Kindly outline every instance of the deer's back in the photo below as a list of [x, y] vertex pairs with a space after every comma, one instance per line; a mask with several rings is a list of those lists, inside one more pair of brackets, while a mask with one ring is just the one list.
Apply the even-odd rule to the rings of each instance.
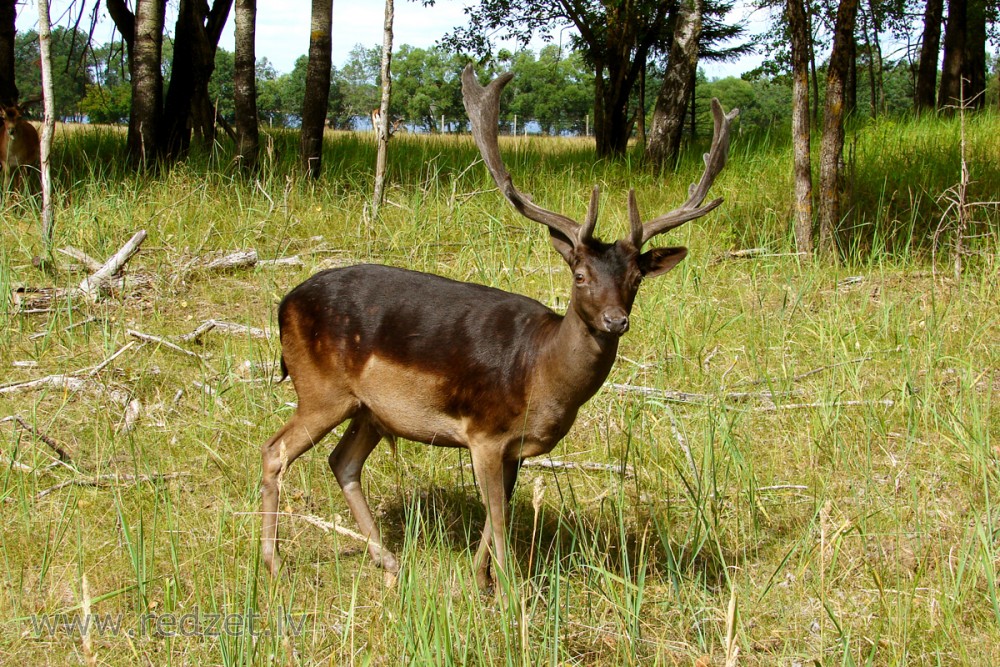
[[388, 431], [416, 440], [431, 440], [431, 435], [412, 431], [417, 422], [442, 444], [461, 444], [461, 433], [450, 443], [448, 434], [464, 423], [481, 430], [504, 431], [526, 411], [526, 397], [541, 340], [562, 318], [530, 298], [479, 285], [459, 282], [424, 273], [376, 265], [361, 265], [318, 273], [291, 291], [278, 307], [283, 359], [302, 400], [316, 378], [323, 378], [323, 390], [328, 393], [347, 391], [360, 404], [372, 410]]

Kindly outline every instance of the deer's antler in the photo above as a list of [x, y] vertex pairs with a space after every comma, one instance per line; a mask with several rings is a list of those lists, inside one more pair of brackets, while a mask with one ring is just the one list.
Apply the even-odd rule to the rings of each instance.
[[[713, 200], [707, 204], [702, 204], [714, 180], [724, 167], [728, 157], [731, 121], [739, 115], [739, 109], [734, 109], [726, 114], [717, 98], [713, 98], [711, 103], [714, 122], [714, 133], [710, 152], [704, 155], [704, 159], [706, 167], [698, 183], [690, 185], [688, 199], [679, 207], [642, 225], [641, 241], [636, 247], [640, 247], [653, 237], [704, 215], [720, 205], [724, 201], [721, 197]], [[630, 197], [630, 219], [635, 205]], [[635, 239], [635, 228], [633, 223], [633, 239]], [[639, 216], [636, 208], [634, 215]]]
[[501, 192], [519, 213], [560, 233], [573, 245], [591, 239], [596, 220], [599, 189], [594, 187], [584, 226], [563, 215], [540, 207], [533, 203], [529, 195], [518, 190], [514, 185], [500, 155], [498, 141], [499, 98], [504, 87], [513, 77], [512, 73], [504, 73], [484, 87], [478, 82], [471, 63], [462, 72], [463, 101], [471, 123], [473, 137], [489, 170]]

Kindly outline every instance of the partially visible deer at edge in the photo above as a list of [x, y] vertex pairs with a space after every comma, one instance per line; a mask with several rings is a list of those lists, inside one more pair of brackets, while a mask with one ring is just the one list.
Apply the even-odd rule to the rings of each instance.
[[463, 97], [478, 148], [501, 193], [523, 216], [547, 226], [554, 246], [572, 270], [573, 287], [565, 316], [528, 297], [415, 271], [367, 264], [319, 272], [291, 291], [278, 306], [283, 372], [291, 378], [298, 396], [297, 412], [262, 448], [262, 559], [271, 574], [277, 574], [281, 566], [277, 545], [280, 483], [290, 464], [343, 421], [351, 420], [328, 460], [375, 563], [393, 574], [401, 568], [396, 556], [387, 549], [360, 484], [364, 462], [383, 437], [393, 443], [396, 437], [438, 446], [468, 448], [486, 511], [486, 521], [474, 560], [476, 582], [482, 590], [491, 588], [491, 556], [498, 574], [508, 575], [506, 543], [507, 508], [522, 460], [550, 452], [572, 427], [579, 408], [602, 386], [615, 360], [620, 336], [629, 329], [629, 314], [641, 282], [672, 270], [688, 253], [683, 247], [641, 249], [649, 239], [716, 209], [722, 198], [703, 204], [709, 188], [726, 163], [731, 122], [739, 110], [725, 114], [716, 99], [712, 104], [715, 132], [703, 175], [681, 207], [643, 224], [633, 190], [628, 194], [630, 233], [612, 244], [594, 237], [599, 188], [594, 187], [584, 224], [538, 206], [515, 187], [498, 151], [498, 115], [500, 92], [513, 76], [506, 73], [483, 88], [469, 65], [463, 73]]
[[13, 189], [20, 188], [21, 171], [26, 168], [38, 170], [40, 162], [40, 148], [38, 132], [33, 125], [22, 117], [21, 110], [16, 106], [7, 106], [2, 108], [3, 129], [0, 133], [0, 161], [4, 174], [4, 185]]

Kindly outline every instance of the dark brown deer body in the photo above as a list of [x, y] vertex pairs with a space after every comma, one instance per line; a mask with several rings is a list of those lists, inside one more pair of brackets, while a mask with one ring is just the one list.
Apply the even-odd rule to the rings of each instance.
[[509, 74], [482, 88], [469, 67], [463, 75], [463, 91], [477, 143], [501, 191], [522, 214], [549, 226], [553, 243], [573, 271], [574, 283], [567, 313], [562, 317], [533, 299], [491, 288], [397, 268], [366, 265], [320, 272], [290, 292], [279, 307], [283, 368], [293, 380], [299, 400], [295, 415], [263, 447], [263, 507], [262, 558], [273, 574], [281, 567], [276, 543], [280, 478], [290, 463], [343, 421], [352, 420], [328, 460], [376, 563], [395, 573], [400, 565], [383, 543], [360, 485], [361, 467], [380, 439], [399, 437], [433, 445], [468, 448], [488, 517], [475, 559], [477, 583], [489, 587], [491, 553], [500, 572], [505, 568], [505, 532], [507, 507], [522, 459], [550, 452], [572, 426], [579, 408], [600, 388], [611, 369], [641, 279], [670, 271], [686, 254], [685, 248], [640, 249], [648, 238], [711, 210], [722, 200], [700, 206], [708, 186], [725, 163], [730, 119], [716, 107], [716, 138], [702, 182], [683, 207], [644, 226], [630, 194], [632, 230], [628, 238], [609, 244], [592, 237], [597, 207], [596, 188], [584, 226], [536, 206], [513, 186], [498, 154], [496, 132], [498, 99]]
[[21, 112], [17, 106], [2, 108], [3, 126], [0, 130], [0, 159], [5, 177], [5, 184], [16, 188], [20, 186], [21, 171], [25, 168], [38, 168], [40, 160], [40, 146], [38, 132], [32, 124], [21, 117]]

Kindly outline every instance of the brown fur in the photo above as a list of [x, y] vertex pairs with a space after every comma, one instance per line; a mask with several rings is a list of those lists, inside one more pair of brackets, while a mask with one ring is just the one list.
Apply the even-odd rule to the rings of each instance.
[[0, 133], [0, 160], [5, 176], [6, 183], [15, 189], [20, 188], [21, 172], [26, 168], [38, 169], [40, 162], [40, 146], [38, 132], [32, 124], [22, 118], [20, 110], [15, 106], [2, 108], [3, 124], [3, 129]]
[[685, 248], [640, 249], [648, 239], [714, 209], [721, 200], [701, 206], [708, 187], [726, 160], [730, 119], [715, 101], [716, 135], [703, 178], [683, 206], [646, 224], [640, 220], [634, 192], [629, 194], [630, 235], [610, 245], [593, 236], [599, 194], [595, 187], [584, 225], [540, 207], [515, 188], [499, 154], [496, 131], [500, 92], [511, 76], [503, 75], [485, 87], [479, 85], [470, 66], [463, 74], [463, 95], [477, 145], [500, 191], [521, 214], [548, 227], [552, 243], [572, 271], [573, 283], [568, 310], [564, 316], [529, 298], [482, 286], [391, 267], [364, 265], [320, 272], [291, 291], [279, 306], [283, 372], [292, 378], [299, 400], [294, 416], [262, 448], [262, 560], [273, 575], [281, 568], [278, 550], [278, 499], [281, 479], [290, 464], [338, 425], [349, 422], [328, 460], [375, 562], [394, 574], [400, 568], [395, 556], [386, 549], [359, 482], [364, 463], [380, 439], [401, 437], [432, 445], [468, 448], [486, 511], [486, 521], [474, 561], [477, 583], [484, 588], [491, 584], [490, 562], [505, 575], [507, 508], [522, 460], [551, 451], [570, 429], [581, 406], [602, 386], [615, 360], [620, 336], [629, 329], [629, 314], [642, 280], [664, 274], [685, 258]]

